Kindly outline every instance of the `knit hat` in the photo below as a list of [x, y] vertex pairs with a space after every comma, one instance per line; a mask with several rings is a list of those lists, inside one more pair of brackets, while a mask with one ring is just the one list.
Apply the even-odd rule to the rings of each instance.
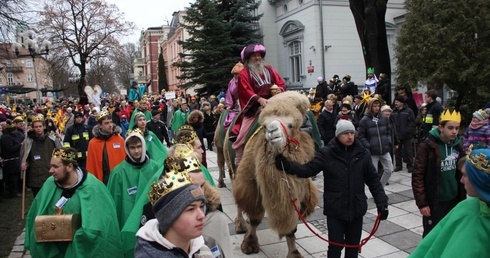
[[397, 101], [402, 102], [400, 103], [405, 103], [405, 99], [400, 95], [397, 95], [394, 100]]
[[490, 149], [477, 149], [473, 150], [471, 145], [465, 164], [466, 173], [471, 184], [478, 194], [488, 203], [490, 203]]
[[318, 77], [317, 80], [319, 82], [323, 82], [323, 77]]
[[384, 105], [382, 106], [380, 111], [382, 112], [388, 110], [391, 112], [392, 112], [392, 110], [390, 106], [388, 105]]
[[159, 109], [153, 109], [151, 112], [152, 116], [154, 116], [159, 114], [161, 113], [157, 110]]
[[140, 119], [138, 118], [145, 117], [146, 120], [145, 114], [143, 112], [139, 112], [137, 113], [136, 113], [134, 117], [134, 121], [136, 122]]
[[473, 113], [473, 117], [474, 117], [481, 121], [485, 120], [489, 118], [489, 114], [484, 111], [481, 109], [479, 110], [478, 110]]
[[355, 128], [351, 121], [342, 119], [340, 120], [339, 120], [336, 126], [335, 137], [337, 137], [342, 134], [350, 132], [355, 132]]
[[[145, 161], [146, 151], [147, 150], [146, 143], [144, 138], [143, 133], [139, 128], [135, 128], [137, 129], [132, 130], [127, 133], [127, 137], [126, 137], [124, 146], [126, 153], [130, 159], [137, 163], [140, 163]], [[142, 146], [142, 153], [141, 157], [139, 161], [133, 159], [129, 153], [128, 144], [127, 144], [129, 139], [135, 137], [139, 139], [140, 139]]]
[[195, 201], [200, 201], [205, 202], [206, 200], [202, 191], [198, 186], [192, 184], [192, 181], [188, 173], [184, 172], [170, 172], [165, 174], [159, 181], [152, 184], [150, 192], [148, 193], [148, 197], [152, 205], [152, 209], [159, 224], [159, 232], [163, 235], [168, 231], [171, 226], [180, 216], [185, 209]]
[[74, 111], [74, 116], [75, 118], [80, 117], [84, 118], [82, 117], [84, 117], [83, 114], [83, 113], [76, 111], [75, 113]]

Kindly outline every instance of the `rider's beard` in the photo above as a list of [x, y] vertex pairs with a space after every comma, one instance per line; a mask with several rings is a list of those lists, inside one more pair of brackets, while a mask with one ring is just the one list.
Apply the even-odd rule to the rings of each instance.
[[265, 66], [263, 61], [262, 60], [258, 62], [249, 62], [247, 66], [252, 72], [259, 75], [263, 75], [264, 69]]

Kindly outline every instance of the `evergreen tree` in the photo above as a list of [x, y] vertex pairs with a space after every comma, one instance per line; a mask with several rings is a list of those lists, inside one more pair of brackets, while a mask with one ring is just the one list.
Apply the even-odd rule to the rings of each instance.
[[[455, 108], [459, 110], [463, 98], [468, 97], [475, 101], [479, 100], [473, 96], [482, 95], [483, 91], [488, 90], [490, 67], [490, 39], [490, 0], [434, 0], [430, 1], [420, 0], [406, 0], [407, 9], [406, 20], [397, 39], [396, 56], [399, 83], [409, 83], [414, 88], [420, 83], [427, 84], [428, 88], [440, 88], [444, 85], [458, 92]], [[473, 102], [473, 110], [478, 107], [478, 103]]]
[[166, 91], [170, 90], [169, 89], [166, 76], [165, 64], [162, 51], [161, 51], [159, 55], [158, 62], [158, 86], [160, 93], [163, 89]]
[[240, 59], [240, 53], [244, 46], [253, 43], [259, 43], [262, 37], [259, 31], [259, 25], [258, 23], [263, 14], [257, 14], [258, 7], [260, 6], [261, 1], [251, 0], [220, 0], [219, 5], [220, 10], [224, 15], [224, 20], [228, 22], [230, 26], [230, 35], [232, 40], [233, 50], [233, 57]]
[[184, 84], [179, 87], [186, 88], [196, 86], [196, 92], [200, 95], [218, 93], [223, 86], [227, 85], [230, 78], [230, 71], [236, 60], [232, 58], [232, 41], [230, 35], [230, 28], [229, 24], [223, 21], [224, 17], [222, 13], [219, 12], [217, 3], [212, 0], [198, 0], [188, 8], [182, 26], [189, 31], [190, 37], [184, 41], [177, 42], [182, 45], [184, 52], [179, 54], [181, 61], [172, 64], [181, 68], [182, 75], [176, 78], [183, 80]]

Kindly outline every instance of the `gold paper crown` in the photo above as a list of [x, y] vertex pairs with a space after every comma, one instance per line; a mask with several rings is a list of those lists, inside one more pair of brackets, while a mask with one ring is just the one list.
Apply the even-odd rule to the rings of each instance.
[[480, 170], [490, 175], [490, 171], [489, 160], [487, 159], [487, 155], [483, 153], [479, 153], [479, 156], [475, 153], [473, 153], [473, 145], [471, 145], [468, 152], [467, 159], [470, 164], [479, 170]]
[[[177, 143], [190, 144], [196, 141], [198, 138], [197, 134], [192, 126], [188, 125], [184, 125], [180, 127], [179, 126], [178, 133], [181, 132], [180, 135], [180, 139]], [[188, 131], [190, 135], [183, 135], [182, 131]]]
[[142, 136], [144, 136], [144, 133], [138, 128], [132, 130], [128, 130], [126, 138], [128, 138], [133, 135], [138, 134]]
[[15, 122], [23, 122], [24, 120], [22, 116], [17, 116], [12, 120]]
[[460, 123], [461, 121], [461, 114], [455, 110], [453, 111], [448, 110], [450, 109], [446, 109], [441, 115], [440, 122], [447, 121], [452, 121]]
[[154, 205], [162, 198], [166, 196], [169, 193], [184, 186], [193, 184], [191, 179], [188, 173], [170, 172], [171, 173], [166, 173], [164, 177], [160, 178], [158, 182], [153, 182], [151, 185], [151, 189], [148, 193], [147, 196], [151, 204]]
[[37, 122], [44, 122], [44, 116], [42, 114], [38, 114], [32, 117], [32, 123]]
[[108, 111], [106, 110], [104, 110], [100, 112], [96, 117], [97, 121], [99, 121], [103, 118], [105, 117], [109, 117], [110, 115]]
[[174, 147], [174, 157], [168, 157], [165, 161], [165, 171], [170, 172], [183, 172], [188, 173], [200, 169], [201, 161], [193, 155], [194, 151], [190, 145], [186, 144], [179, 144]]
[[76, 153], [68, 150], [66, 149], [61, 148], [59, 149], [55, 149], [53, 152], [52, 157], [62, 159], [60, 160], [71, 161], [76, 162], [77, 158], [76, 157]]

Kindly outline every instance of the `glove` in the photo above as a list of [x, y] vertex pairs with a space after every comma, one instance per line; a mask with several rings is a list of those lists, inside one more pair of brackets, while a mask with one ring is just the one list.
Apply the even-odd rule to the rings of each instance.
[[286, 172], [290, 169], [291, 165], [289, 161], [281, 154], [279, 154], [279, 155], [275, 157], [275, 165], [278, 170], [283, 171], [283, 168]]
[[378, 215], [379, 214], [381, 214], [380, 219], [381, 220], [386, 220], [388, 216], [389, 212], [388, 210], [388, 206], [386, 205], [379, 205], [381, 206], [377, 206]]

